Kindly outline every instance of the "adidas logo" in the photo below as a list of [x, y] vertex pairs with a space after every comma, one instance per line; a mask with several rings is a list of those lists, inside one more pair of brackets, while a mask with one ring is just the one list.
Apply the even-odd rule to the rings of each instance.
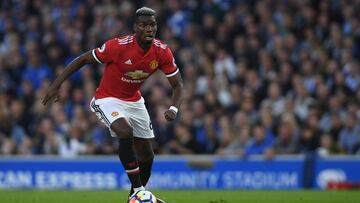
[[127, 59], [129, 60], [125, 61], [125, 64], [130, 65], [132, 65], [132, 63], [131, 59]]

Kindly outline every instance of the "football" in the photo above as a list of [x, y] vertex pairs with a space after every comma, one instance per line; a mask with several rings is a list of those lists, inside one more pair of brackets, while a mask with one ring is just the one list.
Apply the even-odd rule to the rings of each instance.
[[129, 200], [129, 203], [157, 203], [156, 197], [149, 191], [145, 190], [141, 190], [143, 191], [139, 191], [132, 195]]

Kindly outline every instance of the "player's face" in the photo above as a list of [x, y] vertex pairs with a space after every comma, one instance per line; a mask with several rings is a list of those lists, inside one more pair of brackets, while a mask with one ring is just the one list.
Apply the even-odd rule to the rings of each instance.
[[135, 31], [138, 38], [141, 42], [142, 43], [146, 44], [150, 44], [155, 37], [157, 29], [157, 23], [154, 16], [139, 16], [135, 25]]

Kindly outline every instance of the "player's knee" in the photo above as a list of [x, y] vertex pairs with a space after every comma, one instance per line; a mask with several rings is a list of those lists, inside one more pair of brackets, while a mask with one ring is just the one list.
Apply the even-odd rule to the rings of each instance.
[[138, 155], [139, 160], [143, 162], [147, 162], [153, 160], [154, 158], [154, 154], [152, 150], [149, 151], [143, 152], [139, 154]]
[[119, 129], [115, 131], [115, 132], [119, 139], [120, 138], [131, 138], [133, 137], [132, 128], [127, 128], [129, 129]]
[[154, 153], [152, 152], [148, 154], [143, 157], [143, 161], [149, 161], [154, 159]]

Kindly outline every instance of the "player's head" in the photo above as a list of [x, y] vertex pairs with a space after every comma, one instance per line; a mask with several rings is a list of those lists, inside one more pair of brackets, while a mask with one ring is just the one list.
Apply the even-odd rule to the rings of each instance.
[[147, 44], [151, 44], [153, 39], [154, 39], [156, 34], [157, 28], [157, 23], [155, 17], [156, 12], [152, 9], [147, 7], [141, 7], [143, 8], [139, 8], [136, 12], [136, 16], [134, 28], [136, 34], [141, 43]]

